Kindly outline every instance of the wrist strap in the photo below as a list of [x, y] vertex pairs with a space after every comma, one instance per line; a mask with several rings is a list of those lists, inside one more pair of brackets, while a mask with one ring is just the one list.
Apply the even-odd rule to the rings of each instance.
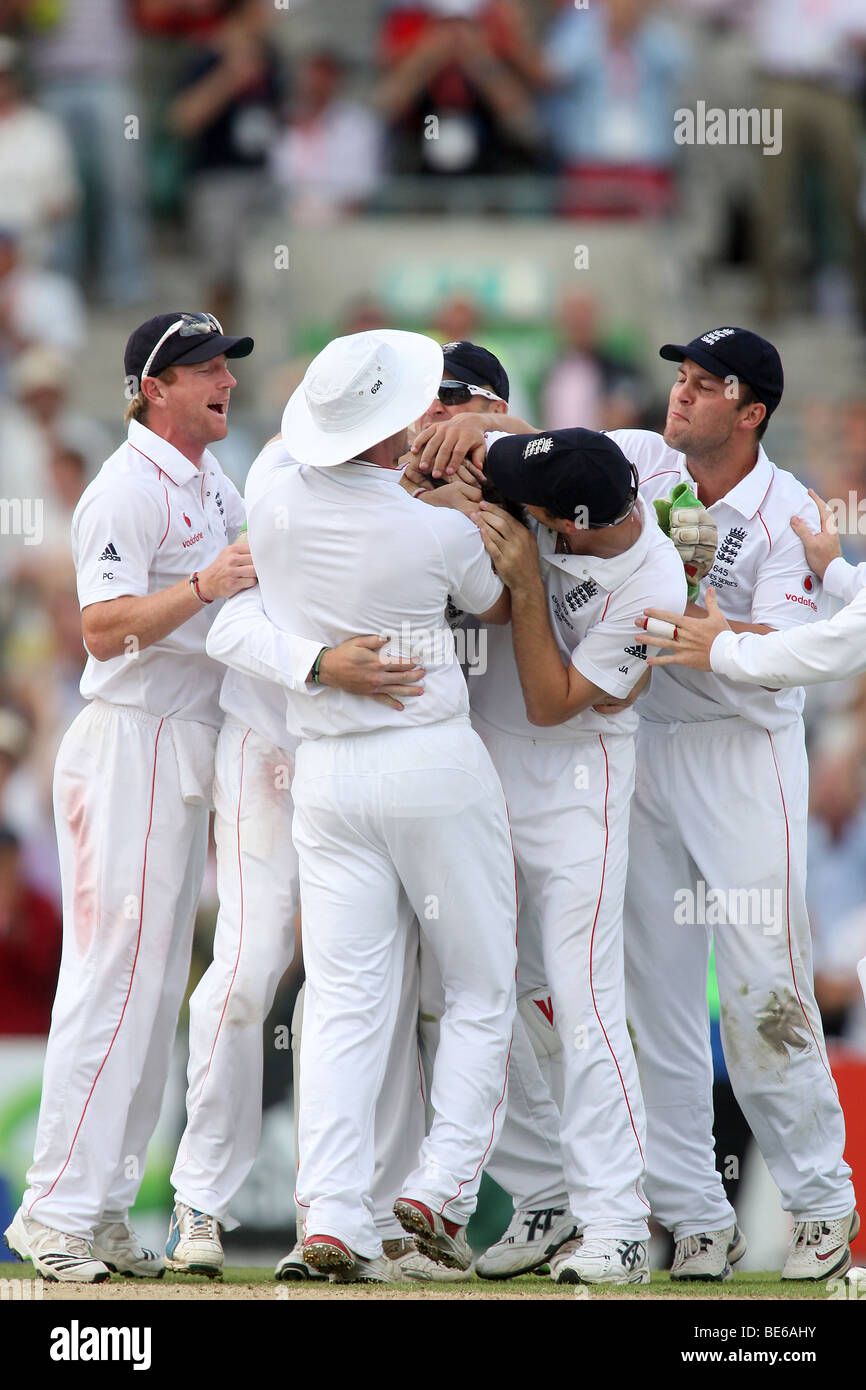
[[208, 605], [214, 601], [205, 597], [200, 590], [199, 581], [199, 575], [197, 571], [191, 574], [189, 580], [190, 585], [194, 593], [201, 603]]
[[332, 648], [325, 646], [320, 651], [312, 667], [312, 681], [317, 684], [321, 683], [319, 673], [321, 662], [324, 656]]

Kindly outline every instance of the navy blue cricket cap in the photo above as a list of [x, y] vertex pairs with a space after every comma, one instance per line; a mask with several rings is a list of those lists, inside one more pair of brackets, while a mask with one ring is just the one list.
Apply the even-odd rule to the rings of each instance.
[[488, 387], [506, 403], [509, 398], [509, 380], [506, 372], [498, 358], [490, 351], [467, 340], [461, 340], [443, 344], [443, 370], [456, 380], [481, 387]]
[[782, 365], [778, 351], [770, 342], [749, 330], [735, 327], [721, 327], [709, 331], [685, 345], [665, 344], [660, 348], [660, 356], [666, 360], [681, 362], [687, 358], [714, 375], [721, 377], [733, 376], [750, 386], [759, 400], [766, 406], [768, 418], [778, 405], [783, 394], [784, 380]]
[[203, 312], [175, 311], [153, 317], [133, 331], [127, 342], [124, 355], [124, 369], [127, 377], [135, 377], [139, 382], [146, 376], [155, 376], [173, 365], [188, 365], [208, 361], [222, 353], [230, 358], [248, 356], [254, 349], [253, 338], [226, 336], [214, 316]]
[[613, 524], [624, 519], [637, 497], [636, 476], [632, 466], [617, 444], [605, 434], [581, 428], [566, 428], [535, 435], [508, 435], [495, 440], [488, 449], [484, 468], [488, 478], [509, 500], [543, 508], [559, 518], [575, 520], [579, 509], [585, 509], [589, 528]]

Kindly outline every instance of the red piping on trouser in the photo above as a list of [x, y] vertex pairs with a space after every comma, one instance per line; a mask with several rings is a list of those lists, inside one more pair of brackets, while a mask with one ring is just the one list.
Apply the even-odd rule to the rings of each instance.
[[[604, 1027], [596, 1002], [592, 976], [594, 935], [602, 900], [609, 837], [608, 814], [609, 772], [608, 758], [602, 735], [598, 737], [605, 758], [606, 778], [604, 805], [605, 839], [599, 895], [591, 933], [589, 959], [589, 981], [594, 1011], [617, 1072], [628, 1111], [630, 1121], [643, 1165], [646, 1166], [643, 1152], [637, 1132], [626, 1087], [619, 1063]], [[649, 1208], [650, 1203], [639, 1193], [644, 1204]]]
[[38, 1202], [51, 1194], [68, 1166], [91, 1099], [102, 1071], [105, 1067], [124, 1018], [134, 979], [140, 947], [143, 924], [144, 896], [148, 841], [152, 826], [158, 742], [163, 723], [162, 718], [157, 728], [155, 737], [151, 792], [148, 827], [145, 836], [140, 901], [139, 927], [129, 984], [118, 1022], [104, 1057], [97, 1071], [87, 1097], [66, 1158], [62, 1167], [48, 1189], [32, 1202], [28, 1211], [28, 1216]]
[[[506, 1061], [502, 1094], [493, 1111], [490, 1139], [479, 1163], [471, 1179], [462, 1181], [453, 1197], [446, 1200], [440, 1209], [439, 1214], [444, 1216], [445, 1207], [460, 1196], [466, 1181], [474, 1181], [483, 1165], [492, 1146], [495, 1133], [496, 1115], [505, 1098], [508, 1081], [508, 1070], [513, 1042], [513, 1029], [512, 1031]], [[514, 868], [515, 918], [515, 950], [517, 946], [518, 927], [517, 923], [518, 913], [517, 890], [517, 867], [513, 844], [513, 838], [506, 802], [506, 816], [509, 828], [509, 835], [512, 847], [512, 856]], [[515, 971], [515, 981], [517, 974], [517, 965]]]

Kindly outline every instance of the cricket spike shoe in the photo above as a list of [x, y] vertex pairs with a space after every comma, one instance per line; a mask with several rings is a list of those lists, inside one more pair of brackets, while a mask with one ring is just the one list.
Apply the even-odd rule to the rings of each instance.
[[410, 1197], [401, 1197], [394, 1205], [394, 1212], [404, 1229], [414, 1236], [417, 1250], [432, 1260], [451, 1269], [468, 1270], [472, 1262], [472, 1252], [465, 1233], [466, 1227], [445, 1219], [438, 1213], [433, 1212], [425, 1203]]
[[675, 1251], [670, 1273], [672, 1281], [723, 1282], [732, 1279], [732, 1265], [742, 1258], [747, 1247], [745, 1238], [736, 1224], [723, 1229], [688, 1236], [676, 1242]]
[[578, 1242], [568, 1241], [550, 1260], [551, 1279], [558, 1284], [624, 1284], [649, 1283], [648, 1243], [627, 1238], [609, 1239], [594, 1237], [585, 1237]]
[[322, 1234], [315, 1234], [306, 1238], [303, 1245], [303, 1259], [321, 1274], [330, 1275], [332, 1283], [393, 1283], [394, 1278], [390, 1263], [384, 1255], [365, 1257], [353, 1251], [339, 1238]]
[[409, 1280], [417, 1283], [450, 1282], [468, 1281], [472, 1276], [471, 1270], [449, 1268], [432, 1260], [418, 1250], [412, 1238], [383, 1240], [383, 1250], [390, 1262], [396, 1280]]
[[566, 1242], [577, 1237], [577, 1227], [571, 1214], [565, 1206], [534, 1210], [515, 1210], [506, 1232], [476, 1261], [475, 1271], [481, 1278], [491, 1280], [510, 1278], [531, 1272], [546, 1264], [554, 1253]]
[[136, 1234], [127, 1221], [100, 1221], [94, 1232], [92, 1248], [94, 1257], [100, 1260], [113, 1272], [130, 1277], [162, 1278], [165, 1272], [165, 1264], [161, 1255], [144, 1247]]
[[781, 1278], [785, 1280], [822, 1280], [842, 1275], [850, 1268], [852, 1260], [849, 1244], [859, 1233], [860, 1221], [856, 1209], [839, 1218], [819, 1218], [796, 1222], [787, 1258], [781, 1272]]
[[93, 1257], [88, 1243], [83, 1237], [73, 1236], [49, 1227], [29, 1217], [19, 1208], [4, 1236], [8, 1248], [22, 1260], [29, 1260], [44, 1279], [51, 1282], [99, 1283], [110, 1279], [110, 1271], [103, 1262]]
[[312, 1265], [308, 1263], [304, 1257], [302, 1241], [298, 1241], [291, 1251], [279, 1261], [274, 1272], [275, 1278], [280, 1281], [320, 1281], [327, 1280], [328, 1275], [321, 1272]]
[[203, 1275], [209, 1278], [222, 1276], [224, 1260], [219, 1223], [214, 1217], [177, 1201], [171, 1218], [168, 1238], [165, 1250], [165, 1263], [167, 1268], [175, 1272]]

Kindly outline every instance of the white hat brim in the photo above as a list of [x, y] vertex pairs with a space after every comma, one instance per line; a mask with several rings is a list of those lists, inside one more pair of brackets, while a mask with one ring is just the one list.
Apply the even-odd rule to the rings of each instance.
[[394, 395], [360, 425], [350, 430], [326, 431], [316, 423], [308, 407], [303, 382], [295, 390], [285, 406], [281, 423], [281, 435], [287, 450], [297, 462], [320, 467], [334, 466], [356, 457], [361, 451], [389, 438], [415, 421], [426, 411], [437, 394], [443, 375], [443, 357], [441, 345], [426, 336], [404, 330], [375, 330], [375, 336], [385, 341], [399, 353], [404, 367], [403, 379]]

